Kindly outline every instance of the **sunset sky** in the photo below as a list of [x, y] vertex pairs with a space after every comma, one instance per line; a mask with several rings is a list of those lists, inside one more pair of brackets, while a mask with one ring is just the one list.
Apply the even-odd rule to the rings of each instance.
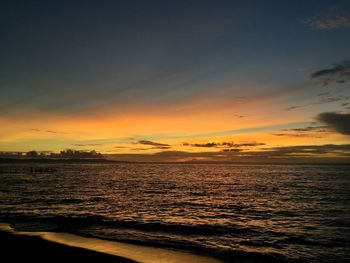
[[59, 151], [63, 149], [95, 150], [105, 154], [112, 154], [115, 159], [141, 161], [178, 161], [295, 160], [335, 161], [350, 162], [350, 2], [329, 0], [271, 1], [163, 1], [0, 1], [0, 35], [0, 151]]

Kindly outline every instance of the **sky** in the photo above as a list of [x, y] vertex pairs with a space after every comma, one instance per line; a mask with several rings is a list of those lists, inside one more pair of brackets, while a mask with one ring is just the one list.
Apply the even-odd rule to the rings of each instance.
[[138, 161], [190, 161], [325, 162], [350, 162], [350, 2], [329, 0], [251, 1], [131, 1], [14, 1], [0, 2], [0, 151], [8, 152], [33, 150], [55, 152], [65, 149], [95, 150], [119, 160]]

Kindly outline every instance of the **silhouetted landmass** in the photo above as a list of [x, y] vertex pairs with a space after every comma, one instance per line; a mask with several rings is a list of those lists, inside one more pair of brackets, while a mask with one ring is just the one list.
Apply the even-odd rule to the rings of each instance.
[[17, 158], [1, 158], [0, 156], [0, 163], [129, 163], [126, 161], [121, 161], [105, 159], [62, 159], [42, 158], [36, 158], [38, 159], [30, 158], [21, 158], [23, 159]]
[[44, 152], [40, 152], [33, 150], [25, 153], [23, 152], [0, 152], [0, 163], [106, 163], [127, 162], [123, 161], [111, 160], [106, 158], [102, 154], [95, 151], [80, 151], [68, 149], [69, 150], [64, 150], [57, 153]]

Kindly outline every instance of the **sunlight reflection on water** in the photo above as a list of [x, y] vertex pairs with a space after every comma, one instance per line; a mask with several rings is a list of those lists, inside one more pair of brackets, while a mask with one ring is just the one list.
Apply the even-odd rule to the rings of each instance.
[[57, 230], [129, 242], [140, 241], [146, 243], [193, 250], [204, 251], [228, 257], [237, 251], [277, 254], [288, 259], [338, 261], [350, 256], [349, 248], [345, 245], [349, 242], [350, 202], [349, 196], [350, 184], [350, 166], [277, 165], [157, 164], [49, 165], [52, 168], [50, 172], [30, 173], [30, 165], [1, 165], [0, 176], [0, 217], [14, 223], [20, 230], [53, 231]]

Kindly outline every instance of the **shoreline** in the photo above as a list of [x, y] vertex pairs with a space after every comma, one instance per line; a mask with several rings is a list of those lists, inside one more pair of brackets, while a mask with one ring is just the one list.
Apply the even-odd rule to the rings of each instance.
[[103, 262], [132, 263], [138, 262], [151, 263], [171, 263], [180, 262], [203, 263], [223, 263], [218, 259], [186, 252], [154, 247], [149, 247], [99, 239], [95, 238], [89, 238], [66, 233], [46, 232], [26, 232], [16, 231], [7, 224], [0, 223], [0, 243], [2, 244], [3, 256], [6, 258], [10, 258], [15, 261], [18, 260], [39, 259], [38, 263], [49, 260], [55, 262], [66, 260], [85, 260]]
[[61, 263], [65, 261], [88, 262], [125, 263], [135, 263], [137, 262], [119, 256], [111, 255], [82, 248], [69, 246], [45, 240], [39, 237], [19, 235], [0, 230], [1, 256], [4, 260], [4, 262], [27, 262], [32, 260], [37, 263], [57, 262]]

